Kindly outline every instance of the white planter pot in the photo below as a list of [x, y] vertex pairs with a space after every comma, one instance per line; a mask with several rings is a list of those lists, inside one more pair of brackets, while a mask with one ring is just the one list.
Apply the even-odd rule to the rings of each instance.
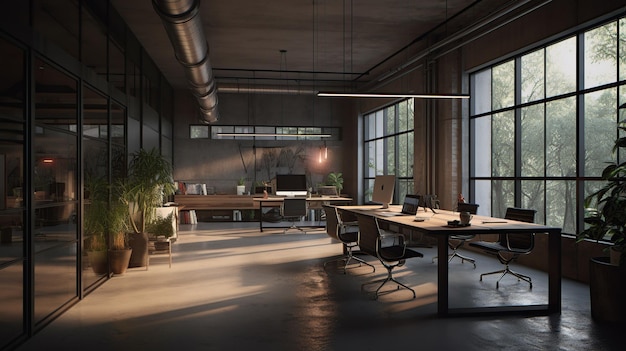
[[237, 185], [237, 195], [243, 195], [245, 192], [245, 185]]

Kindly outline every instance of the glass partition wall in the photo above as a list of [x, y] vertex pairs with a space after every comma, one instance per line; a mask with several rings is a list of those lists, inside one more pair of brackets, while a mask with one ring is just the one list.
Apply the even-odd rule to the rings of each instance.
[[32, 72], [34, 73], [35, 89], [33, 98], [35, 120], [32, 147], [33, 151], [32, 160], [33, 168], [31, 185], [33, 210], [31, 241], [33, 246], [34, 278], [34, 322], [38, 323], [44, 320], [66, 302], [77, 296], [77, 265], [76, 258], [78, 235], [76, 222], [77, 206], [78, 148], [76, 131], [78, 111], [78, 84], [76, 80], [41, 58], [36, 58], [33, 62]]
[[[34, 0], [17, 4], [1, 14], [0, 41], [0, 240], [0, 349], [16, 347], [110, 277], [106, 253], [106, 238], [98, 245], [102, 232], [96, 233], [89, 229], [89, 215], [92, 203], [90, 188], [94, 180], [107, 186], [126, 176], [128, 145], [137, 148], [157, 147], [170, 158], [172, 154], [173, 91], [153, 65], [146, 70], [142, 62], [149, 62], [146, 53], [108, 4], [93, 10], [90, 1], [60, 0]], [[143, 140], [140, 125], [151, 127], [150, 141]], [[101, 258], [92, 258], [91, 251], [99, 251]], [[146, 118], [141, 111], [150, 111]]]
[[24, 333], [24, 260], [25, 256], [24, 233], [24, 227], [25, 201], [24, 197], [25, 171], [25, 116], [24, 63], [25, 53], [23, 49], [0, 37], [0, 52], [3, 57], [0, 67], [0, 74], [4, 77], [0, 81], [0, 117], [0, 281], [2, 285], [0, 294], [0, 340], [10, 340]]

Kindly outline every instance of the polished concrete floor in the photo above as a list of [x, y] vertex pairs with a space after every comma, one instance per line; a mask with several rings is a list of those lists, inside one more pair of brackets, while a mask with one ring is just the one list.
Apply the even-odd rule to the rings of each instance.
[[[166, 255], [153, 256], [148, 270], [134, 268], [111, 279], [29, 340], [17, 350], [67, 349], [72, 350], [368, 350], [393, 349], [438, 350], [623, 350], [621, 330], [596, 324], [590, 320], [588, 285], [563, 280], [562, 314], [545, 317], [514, 316], [491, 318], [480, 317], [438, 318], [436, 314], [436, 264], [432, 264], [435, 248], [416, 247], [425, 257], [412, 259], [396, 271], [396, 277], [417, 291], [416, 299], [407, 289], [384, 294], [374, 301], [371, 291], [376, 286], [363, 284], [385, 276], [385, 269], [371, 258], [366, 258], [376, 266], [375, 274], [368, 266], [354, 266], [344, 275], [338, 264], [322, 264], [341, 254], [341, 246], [320, 230], [304, 233], [269, 230], [260, 233], [255, 223], [201, 223], [197, 225], [182, 225], [179, 239], [173, 246], [173, 265], [169, 269]], [[533, 289], [511, 277], [505, 277], [496, 290], [494, 275], [479, 282], [479, 273], [501, 268], [496, 260], [474, 253], [467, 253], [477, 258], [477, 269], [455, 260], [450, 265], [451, 306], [465, 306], [520, 302], [547, 302], [547, 276], [543, 273], [520, 267], [514, 268], [533, 277]]]

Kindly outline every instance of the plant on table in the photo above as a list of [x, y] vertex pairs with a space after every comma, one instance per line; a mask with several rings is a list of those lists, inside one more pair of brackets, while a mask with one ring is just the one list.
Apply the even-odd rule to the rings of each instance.
[[327, 175], [326, 184], [326, 185], [335, 186], [337, 190], [337, 195], [340, 195], [343, 188], [343, 184], [344, 182], [343, 178], [342, 173], [338, 172], [332, 172]]
[[151, 234], [157, 238], [163, 236], [166, 240], [174, 235], [173, 220], [174, 213], [172, 211], [168, 216], [162, 217], [158, 216], [149, 223], [146, 228], [147, 232]]

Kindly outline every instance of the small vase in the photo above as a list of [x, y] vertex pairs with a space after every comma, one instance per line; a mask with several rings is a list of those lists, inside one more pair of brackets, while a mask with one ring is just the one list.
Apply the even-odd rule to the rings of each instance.
[[460, 215], [460, 223], [463, 225], [469, 225], [470, 222], [473, 216], [468, 212], [461, 212]]

